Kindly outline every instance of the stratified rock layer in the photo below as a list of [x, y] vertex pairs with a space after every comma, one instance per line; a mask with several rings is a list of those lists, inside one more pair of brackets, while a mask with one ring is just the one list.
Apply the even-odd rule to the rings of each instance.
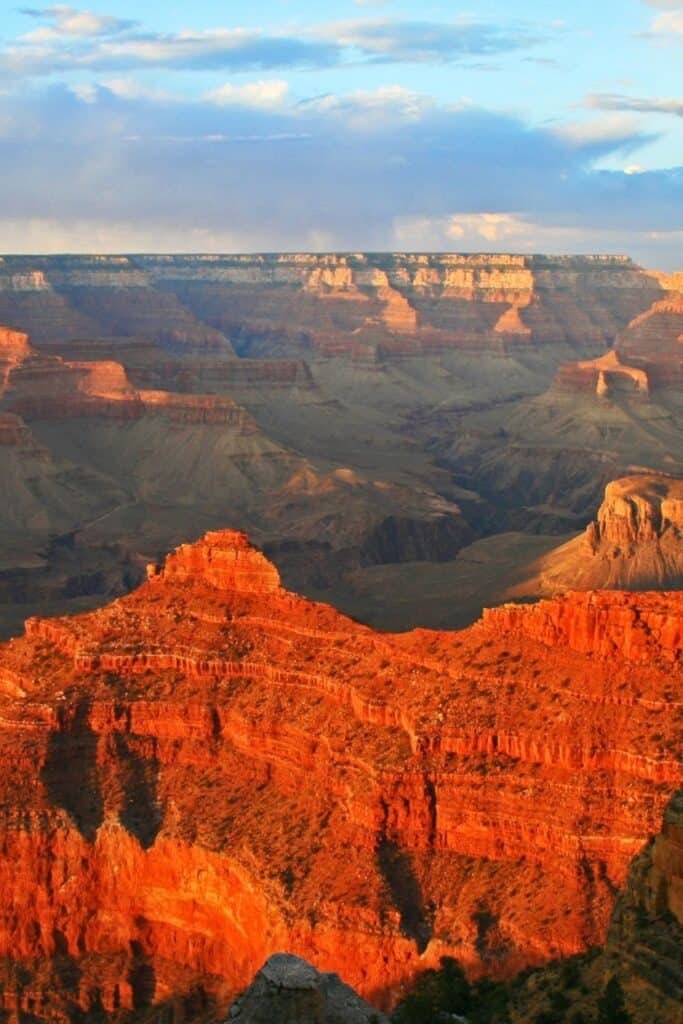
[[565, 342], [582, 351], [596, 351], [666, 294], [665, 284], [624, 257], [553, 257], [500, 254], [305, 254], [192, 256], [5, 257], [0, 265], [0, 320], [24, 326], [39, 344], [51, 344], [75, 337], [120, 335], [148, 338], [176, 352], [230, 352], [229, 337], [242, 354], [252, 349], [272, 355], [286, 342], [332, 355], [366, 356], [377, 350], [398, 355], [451, 348], [490, 348]]
[[[322, 970], [335, 970], [366, 998], [389, 1003], [421, 969], [452, 953], [472, 970], [498, 973], [584, 948], [604, 938], [614, 893], [646, 837], [656, 830], [667, 795], [681, 783], [681, 594], [574, 594], [530, 608], [506, 606], [460, 633], [381, 634], [283, 589], [274, 568], [239, 535], [226, 530], [177, 549], [140, 589], [97, 612], [71, 618], [30, 619], [24, 636], [0, 647], [1, 856], [0, 956], [25, 966], [57, 956], [114, 958], [130, 952], [156, 979], [145, 999], [155, 1002], [195, 987], [219, 1000], [247, 984], [268, 955], [283, 948], [308, 958]], [[110, 967], [100, 999], [108, 1010], [126, 999], [126, 966], [118, 980]]]
[[583, 534], [556, 549], [532, 566], [535, 575], [518, 588], [520, 592], [552, 593], [571, 588], [627, 588], [633, 590], [683, 588], [683, 481], [663, 474], [638, 474], [613, 481], [607, 485], [604, 498], [596, 517]]

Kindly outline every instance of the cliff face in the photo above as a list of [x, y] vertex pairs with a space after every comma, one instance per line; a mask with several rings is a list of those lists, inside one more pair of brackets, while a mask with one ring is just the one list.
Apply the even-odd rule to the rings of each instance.
[[655, 273], [651, 275], [661, 290], [661, 294], [655, 299], [650, 307], [636, 314], [619, 336], [618, 348], [626, 353], [660, 353], [664, 351], [681, 356], [681, 346], [683, 342], [683, 274], [679, 273], [669, 274]]
[[609, 483], [597, 514], [584, 533], [559, 547], [530, 568], [536, 574], [539, 593], [551, 593], [572, 587], [646, 590], [658, 588], [679, 588], [683, 586], [683, 481], [669, 476], [654, 474], [635, 474]]
[[97, 612], [72, 618], [30, 619], [24, 636], [0, 647], [0, 747], [7, 770], [0, 783], [1, 880], [0, 949], [18, 1003], [32, 998], [47, 963], [66, 957], [90, 978], [85, 962], [106, 961], [106, 989], [68, 997], [87, 1005], [97, 996], [110, 1010], [132, 998], [125, 984], [134, 965], [147, 969], [149, 1002], [199, 989], [219, 1002], [248, 982], [269, 953], [285, 948], [341, 975], [365, 997], [388, 1002], [416, 972], [450, 952], [474, 970], [502, 973], [595, 943], [604, 937], [615, 887], [623, 883], [630, 860], [656, 826], [668, 793], [681, 783], [678, 693], [682, 651], [680, 594], [570, 596], [535, 608], [504, 608], [462, 633], [381, 634], [282, 589], [276, 571], [239, 533], [215, 532], [174, 552], [140, 589]]
[[[25, 524], [25, 568], [30, 571], [56, 534], [76, 532], [79, 551], [101, 551], [107, 542], [152, 559], [190, 533], [228, 524], [249, 531], [275, 557], [289, 586], [339, 602], [354, 600], [350, 574], [378, 565], [443, 562], [480, 536], [499, 530], [570, 534], [594, 516], [606, 482], [642, 467], [679, 474], [681, 362], [674, 345], [660, 352], [655, 336], [647, 351], [605, 357], [605, 348], [627, 334], [631, 322], [678, 293], [676, 280], [647, 273], [626, 259], [504, 255], [350, 253], [195, 257], [178, 256], [3, 257], [0, 263], [0, 316], [16, 329], [34, 329], [33, 349], [21, 333], [0, 339], [0, 412], [24, 420], [44, 461], [17, 465], [17, 449], [5, 445], [0, 484], [11, 491], [16, 469], [23, 497], [12, 519]], [[107, 496], [93, 517], [52, 505], [42, 476], [46, 458], [68, 474], [75, 491]], [[419, 621], [440, 624], [461, 596], [456, 583], [437, 613]], [[389, 604], [404, 596], [411, 570], [385, 598]], [[56, 565], [46, 595], [63, 575]], [[490, 590], [478, 606], [500, 599]], [[547, 391], [561, 362], [560, 380]], [[12, 525], [12, 565], [17, 548]], [[109, 559], [100, 568], [109, 577]]]
[[508, 255], [404, 254], [399, 253], [255, 256], [5, 258], [0, 266], [0, 319], [26, 327], [40, 344], [62, 341], [70, 337], [124, 335], [151, 338], [167, 348], [185, 352], [230, 352], [228, 337], [245, 353], [276, 355], [285, 343], [329, 354], [368, 355], [379, 345], [385, 354], [407, 354], [431, 350], [485, 348], [499, 351], [506, 346], [567, 343], [583, 351], [601, 351], [606, 343], [665, 294], [662, 283], [624, 258], [612, 257], [547, 258]]
[[180, 303], [174, 295], [155, 288], [148, 275], [129, 258], [123, 256], [89, 257], [4, 257], [0, 265], [0, 321], [20, 326], [30, 333], [36, 343], [49, 345], [75, 337], [124, 335], [150, 338], [168, 347], [190, 352], [206, 351], [230, 356], [232, 350], [225, 336], [201, 321]]
[[610, 925], [605, 951], [605, 967], [620, 979], [628, 1000], [628, 1008], [637, 1024], [656, 1020], [666, 1024], [679, 1024], [683, 1016], [683, 966], [681, 955], [683, 948], [683, 790], [678, 790], [665, 810], [663, 827], [633, 862], [624, 891], [618, 899]]

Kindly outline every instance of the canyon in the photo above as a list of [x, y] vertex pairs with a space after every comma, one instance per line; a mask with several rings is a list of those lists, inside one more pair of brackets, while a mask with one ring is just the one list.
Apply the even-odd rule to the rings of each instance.
[[[3, 256], [0, 266], [0, 400], [0, 479], [11, 498], [0, 512], [0, 632], [19, 633], [26, 616], [84, 610], [125, 592], [143, 579], [143, 565], [194, 534], [227, 526], [247, 531], [277, 564], [288, 586], [384, 627], [459, 626], [475, 620], [485, 605], [505, 599], [495, 578], [495, 564], [505, 565], [518, 584], [535, 576], [535, 563], [584, 530], [596, 516], [607, 484], [626, 476], [682, 476], [681, 391], [683, 304], [680, 276], [645, 271], [625, 257], [349, 253], [230, 256]], [[620, 559], [589, 586], [653, 586], [653, 570]], [[658, 574], [666, 587], [679, 585], [668, 561]], [[414, 582], [426, 596], [417, 606], [405, 601]], [[532, 597], [553, 590], [539, 583]]]
[[[638, 1024], [657, 1014], [674, 1024], [680, 923], [679, 808], [683, 650], [683, 279], [641, 268], [626, 257], [347, 253], [228, 256], [0, 257], [0, 636], [0, 880], [0, 1018], [14, 1021], [216, 1021], [272, 955], [286, 951], [315, 965], [315, 1007], [349, 1005], [363, 1018], [391, 1009], [423, 972], [453, 955], [473, 977], [508, 979], [536, 964], [548, 974], [531, 974], [513, 1024], [528, 1024], [563, 969], [552, 962], [601, 948], [581, 969], [592, 994], [618, 974]], [[270, 999], [276, 961], [237, 1004], [245, 1018]]]
[[56, 1021], [77, 1011], [107, 1014], [167, 1006], [179, 1014], [220, 1014], [271, 954], [284, 949], [336, 973], [379, 1008], [392, 1004], [424, 969], [453, 954], [473, 973], [507, 977], [522, 967], [579, 952], [606, 939], [615, 894], [627, 879], [630, 863], [659, 825], [670, 794], [681, 786], [683, 602], [680, 592], [577, 591], [530, 606], [503, 604], [463, 631], [383, 634], [284, 588], [276, 567], [239, 532], [215, 530], [148, 567], [146, 583], [105, 607], [75, 616], [27, 619], [24, 634], [0, 646], [1, 846], [0, 984], [5, 1011], [48, 1008]]

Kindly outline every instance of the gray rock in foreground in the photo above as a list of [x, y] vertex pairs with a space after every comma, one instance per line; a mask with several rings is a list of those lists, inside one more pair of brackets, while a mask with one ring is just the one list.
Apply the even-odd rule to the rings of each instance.
[[280, 953], [271, 956], [249, 986], [232, 1005], [228, 1013], [227, 1024], [388, 1024], [388, 1018], [363, 1000], [334, 973], [322, 973], [306, 961], [290, 954]]

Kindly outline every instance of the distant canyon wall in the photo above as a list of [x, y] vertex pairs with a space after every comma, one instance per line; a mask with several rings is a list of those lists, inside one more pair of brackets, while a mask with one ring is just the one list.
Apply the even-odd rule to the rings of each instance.
[[230, 355], [235, 347], [243, 355], [280, 355], [284, 343], [330, 355], [342, 354], [364, 359], [452, 348], [502, 348], [539, 343], [566, 343], [588, 356], [598, 354], [657, 303], [665, 302], [675, 281], [644, 271], [625, 256], [530, 256], [507, 254], [346, 254], [4, 257], [0, 261], [0, 321], [30, 332], [37, 345], [55, 344], [71, 338], [121, 335], [149, 338], [173, 351]]

